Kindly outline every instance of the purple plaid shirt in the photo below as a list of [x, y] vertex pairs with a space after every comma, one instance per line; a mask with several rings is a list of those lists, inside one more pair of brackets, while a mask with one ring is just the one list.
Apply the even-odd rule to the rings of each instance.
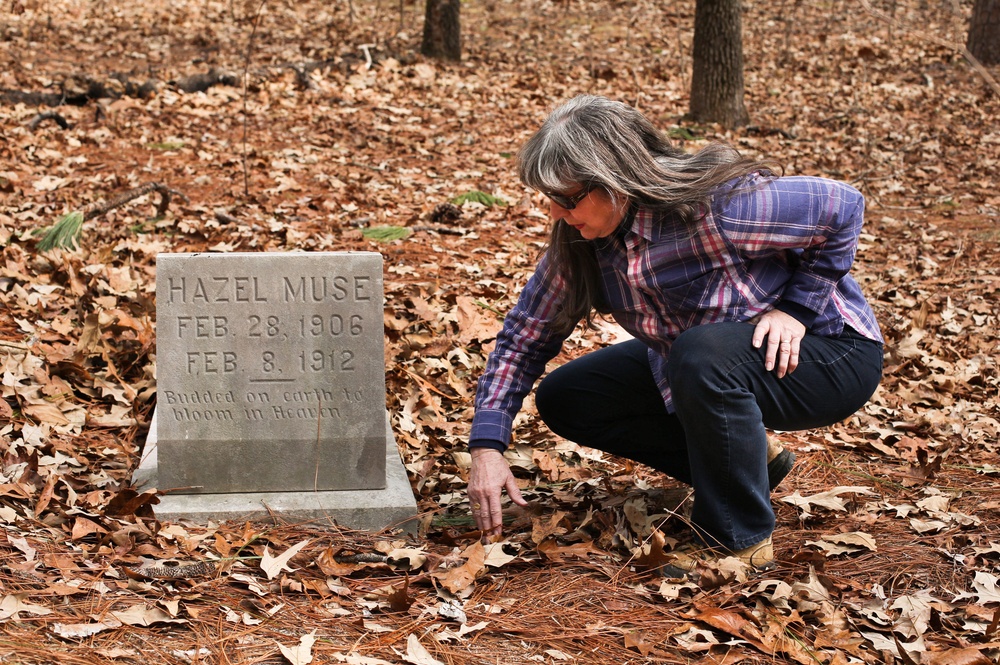
[[[745, 321], [777, 307], [799, 318], [813, 335], [838, 336], [846, 324], [871, 340], [882, 342], [879, 326], [856, 281], [849, 274], [863, 221], [864, 197], [857, 190], [841, 182], [813, 177], [753, 177], [734, 191], [732, 183], [715, 194], [712, 207], [693, 230], [658, 218], [642, 207], [611, 236], [593, 241], [602, 272], [604, 301], [612, 316], [625, 330], [648, 345], [650, 364], [668, 410], [673, 411], [666, 370], [672, 341], [692, 326], [725, 321]], [[560, 306], [563, 281], [544, 256], [505, 321], [478, 385], [470, 441], [509, 444], [514, 417], [548, 361], [557, 355], [567, 335], [554, 334], [547, 324]]]

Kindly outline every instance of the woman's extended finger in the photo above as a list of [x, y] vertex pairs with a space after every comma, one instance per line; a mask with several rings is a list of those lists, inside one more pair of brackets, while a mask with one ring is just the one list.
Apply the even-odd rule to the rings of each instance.
[[488, 508], [484, 508], [485, 512], [482, 529], [485, 536], [501, 536], [503, 523], [502, 514], [502, 509], [498, 494], [496, 502], [491, 504]]
[[775, 368], [776, 364], [781, 362], [781, 352], [782, 345], [781, 332], [772, 327], [767, 336], [767, 345], [765, 351], [765, 368], [768, 372]]
[[781, 379], [788, 372], [791, 355], [792, 345], [790, 338], [779, 337], [778, 347], [776, 361], [776, 376]]
[[472, 515], [478, 530], [491, 535], [502, 526], [502, 510], [500, 506], [500, 493], [498, 487], [495, 496], [491, 497], [488, 493], [474, 494], [470, 492], [470, 507]]
[[[500, 452], [490, 449], [474, 449], [472, 466], [470, 472], [468, 491], [469, 501], [472, 514], [478, 528], [486, 535], [499, 535], [502, 530], [502, 493], [504, 489], [515, 498], [510, 490], [510, 485], [516, 488], [509, 465]], [[519, 492], [514, 502], [523, 503]]]
[[762, 316], [758, 316], [752, 321], [755, 326], [752, 338], [752, 344], [754, 348], [760, 348], [770, 328], [770, 324], [768, 320]]
[[801, 337], [794, 336], [790, 338], [789, 347], [789, 351], [786, 366], [786, 370], [778, 375], [780, 378], [788, 374], [790, 374], [798, 367], [801, 341]]

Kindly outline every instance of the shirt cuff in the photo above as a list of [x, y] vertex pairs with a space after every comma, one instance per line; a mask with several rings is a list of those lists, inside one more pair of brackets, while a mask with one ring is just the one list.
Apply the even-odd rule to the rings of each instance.
[[477, 409], [474, 415], [469, 437], [469, 441], [486, 440], [500, 442], [509, 442], [511, 438], [513, 419], [509, 414], [502, 410], [494, 409]]
[[781, 300], [775, 306], [776, 309], [790, 315], [801, 323], [809, 330], [820, 314], [805, 306], [793, 301], [787, 300]]
[[487, 439], [474, 439], [469, 441], [469, 446], [470, 450], [476, 448], [488, 448], [496, 450], [502, 453], [506, 450], [507, 446], [498, 441]]

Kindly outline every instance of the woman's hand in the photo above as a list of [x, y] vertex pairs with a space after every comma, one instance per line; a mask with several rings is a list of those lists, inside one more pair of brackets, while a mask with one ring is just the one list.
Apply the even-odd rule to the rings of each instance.
[[516, 504], [523, 507], [528, 505], [522, 496], [507, 462], [500, 451], [489, 448], [473, 448], [471, 452], [472, 462], [468, 487], [468, 496], [474, 519], [484, 536], [499, 536], [502, 531], [502, 513], [501, 502], [502, 490], [506, 490], [512, 501]]
[[790, 315], [779, 310], [771, 310], [755, 318], [756, 325], [752, 339], [753, 348], [760, 348], [766, 337], [767, 345], [765, 352], [765, 368], [768, 372], [775, 368], [778, 379], [794, 371], [798, 364], [801, 340], [805, 336], [806, 328], [802, 323]]

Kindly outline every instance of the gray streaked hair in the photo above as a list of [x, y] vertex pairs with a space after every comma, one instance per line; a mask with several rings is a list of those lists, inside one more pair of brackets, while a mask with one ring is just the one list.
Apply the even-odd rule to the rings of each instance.
[[[771, 175], [773, 167], [742, 156], [732, 147], [723, 143], [711, 143], [694, 153], [687, 153], [679, 149], [639, 111], [626, 104], [599, 96], [581, 95], [557, 107], [517, 153], [518, 175], [525, 185], [543, 192], [567, 192], [587, 185], [603, 188], [616, 201], [653, 208], [660, 223], [678, 224], [689, 229], [698, 222], [716, 190], [723, 184], [744, 178], [756, 171]], [[602, 312], [598, 267], [592, 246], [562, 220], [556, 220], [547, 249], [549, 258], [566, 281], [567, 292], [563, 307], [553, 323], [557, 328], [569, 332], [581, 318], [592, 322], [594, 308]]]

